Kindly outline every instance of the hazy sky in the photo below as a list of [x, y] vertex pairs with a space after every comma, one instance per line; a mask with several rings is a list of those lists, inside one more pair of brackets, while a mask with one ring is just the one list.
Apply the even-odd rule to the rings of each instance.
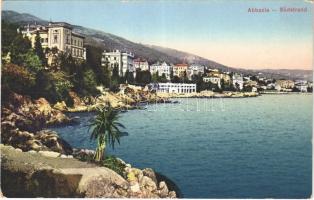
[[[3, 10], [13, 10], [19, 12], [29, 13], [47, 20], [62, 21], [97, 29], [121, 36], [132, 41], [147, 44], [153, 44], [185, 51], [207, 58], [232, 67], [251, 68], [269, 68], [312, 69], [313, 53], [313, 33], [312, 29], [313, 19], [313, 4], [300, 0], [259, 0], [240, 0], [166, 1], [84, 1], [5, 1], [2, 6]], [[308, 12], [296, 13], [283, 13], [279, 12], [280, 7], [306, 7]], [[249, 13], [248, 8], [267, 8], [277, 10], [269, 13]]]

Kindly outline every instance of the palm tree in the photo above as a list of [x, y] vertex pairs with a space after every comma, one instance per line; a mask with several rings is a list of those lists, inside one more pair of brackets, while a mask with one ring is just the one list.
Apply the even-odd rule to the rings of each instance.
[[107, 144], [111, 145], [114, 150], [114, 145], [116, 141], [120, 144], [120, 140], [121, 134], [120, 128], [125, 128], [122, 124], [118, 122], [119, 116], [119, 115], [118, 111], [113, 109], [109, 103], [108, 106], [106, 106], [101, 108], [97, 108], [97, 113], [96, 117], [92, 123], [90, 124], [90, 128], [92, 128], [91, 137], [91, 139], [93, 139], [97, 140], [97, 145], [96, 152], [94, 156], [95, 161], [98, 162], [102, 160], [103, 160], [106, 147]]

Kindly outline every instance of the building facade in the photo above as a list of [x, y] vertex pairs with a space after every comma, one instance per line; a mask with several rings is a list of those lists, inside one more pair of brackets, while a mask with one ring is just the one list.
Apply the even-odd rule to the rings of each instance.
[[221, 88], [221, 79], [219, 77], [211, 76], [206, 76], [208, 77], [203, 77], [203, 81], [208, 83], [209, 82], [214, 83], [212, 84], [217, 84], [218, 87]]
[[188, 65], [186, 64], [177, 64], [173, 66], [173, 76], [183, 77], [186, 73], [187, 76]]
[[204, 74], [205, 68], [204, 66], [198, 65], [192, 64], [194, 65], [190, 65], [187, 70], [187, 75], [189, 79], [190, 80], [191, 80], [193, 75], [200, 75], [200, 76]]
[[82, 59], [86, 59], [86, 51], [84, 47], [84, 39], [85, 37], [79, 34], [72, 31], [73, 27], [69, 24], [64, 22], [50, 22], [48, 26], [34, 25], [29, 25], [25, 27], [21, 32], [24, 37], [28, 37], [34, 49], [37, 32], [39, 33], [41, 45], [44, 50], [48, 48], [50, 49], [57, 48], [58, 51], [65, 52], [71, 55], [72, 57]]
[[232, 83], [235, 88], [237, 88], [237, 85], [241, 91], [243, 89], [243, 85], [244, 81], [243, 80], [243, 76], [240, 74], [234, 74], [232, 77]]
[[159, 76], [162, 76], [162, 74], [166, 74], [165, 75], [168, 81], [169, 80], [170, 80], [171, 71], [173, 70], [171, 65], [170, 65], [165, 62], [164, 61], [161, 65], [159, 62], [156, 63], [150, 66], [150, 73], [153, 74], [158, 73]]
[[149, 70], [149, 65], [147, 61], [147, 60], [139, 58], [136, 59], [135, 60], [134, 58], [133, 63], [135, 70], [140, 69], [141, 71], [145, 71]]
[[108, 52], [104, 51], [102, 54], [102, 58], [101, 60], [102, 66], [107, 66], [107, 64], [112, 71], [114, 67], [118, 67], [119, 72], [119, 76], [124, 76], [127, 71], [135, 73], [135, 69], [133, 63], [134, 56], [132, 53], [126, 52], [122, 52], [118, 50], [113, 51]]
[[292, 89], [295, 85], [294, 81], [290, 80], [277, 80], [276, 83], [275, 82], [277, 88], [281, 87], [279, 88], [283, 89]]
[[195, 93], [196, 91], [196, 84], [192, 84], [178, 83], [157, 83], [153, 85], [153, 88], [157, 91], [155, 92], [166, 93], [176, 93], [180, 94], [189, 93]]

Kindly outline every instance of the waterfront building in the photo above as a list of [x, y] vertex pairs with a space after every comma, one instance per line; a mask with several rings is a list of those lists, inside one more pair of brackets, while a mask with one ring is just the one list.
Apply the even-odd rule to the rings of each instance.
[[221, 79], [219, 77], [213, 76], [205, 76], [207, 77], [203, 77], [203, 81], [207, 83], [208, 82], [210, 82], [214, 84], [217, 84], [218, 87], [221, 88]]
[[118, 67], [119, 73], [120, 76], [124, 76], [127, 71], [135, 73], [135, 69], [133, 63], [134, 56], [132, 53], [128, 52], [123, 52], [119, 50], [114, 50], [116, 51], [112, 51], [106, 52], [105, 50], [102, 54], [102, 58], [101, 60], [102, 66], [104, 66], [108, 65], [111, 70], [115, 67]]
[[236, 88], [237, 84], [238, 85], [240, 90], [244, 89], [243, 88], [243, 76], [240, 74], [233, 74], [232, 79], [232, 83], [235, 88]]
[[150, 66], [150, 73], [153, 74], [158, 73], [159, 76], [162, 76], [162, 74], [166, 74], [165, 75], [168, 81], [169, 79], [170, 81], [170, 75], [172, 70], [172, 66], [168, 64], [165, 62], [164, 62], [161, 64], [158, 62]]
[[294, 81], [290, 80], [277, 80], [275, 84], [278, 89], [280, 85], [281, 90], [282, 89], [292, 89], [295, 85]]
[[154, 84], [151, 84], [151, 86], [156, 92], [165, 93], [176, 93], [180, 94], [189, 93], [195, 93], [196, 91], [196, 84], [177, 83], [176, 83], [158, 83]]
[[295, 87], [301, 92], [307, 92], [308, 88], [308, 85], [306, 81], [306, 83], [304, 82], [299, 82], [295, 84]]
[[186, 64], [177, 64], [173, 66], [173, 76], [183, 77], [186, 73], [187, 76], [188, 65]]
[[204, 66], [200, 65], [192, 64], [194, 65], [189, 66], [187, 70], [187, 75], [189, 80], [191, 80], [193, 75], [200, 75], [200, 76], [204, 74], [205, 68]]
[[28, 37], [30, 39], [33, 49], [35, 45], [36, 36], [37, 32], [39, 33], [41, 45], [44, 50], [48, 48], [50, 49], [57, 48], [58, 51], [65, 52], [69, 54], [74, 58], [82, 59], [86, 60], [86, 50], [84, 47], [84, 41], [85, 37], [77, 33], [73, 32], [73, 28], [70, 24], [63, 22], [49, 22], [48, 26], [36, 25], [28, 25], [24, 27], [21, 31], [24, 37]]
[[147, 61], [147, 60], [139, 58], [136, 59], [135, 60], [134, 58], [133, 63], [135, 70], [140, 69], [142, 70], [140, 71], [145, 71], [149, 70], [149, 65]]

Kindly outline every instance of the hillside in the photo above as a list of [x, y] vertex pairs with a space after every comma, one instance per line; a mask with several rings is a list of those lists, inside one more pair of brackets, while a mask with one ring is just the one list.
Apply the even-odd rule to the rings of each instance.
[[[150, 64], [151, 64], [157, 61], [165, 61], [169, 63], [178, 63], [183, 62], [200, 64], [225, 71], [241, 72], [240, 73], [256, 75], [258, 72], [262, 72], [265, 77], [270, 78], [279, 78], [302, 79], [312, 80], [313, 75], [312, 71], [306, 70], [260, 70], [258, 71], [232, 68], [208, 59], [203, 58], [192, 54], [168, 48], [151, 45], [145, 45], [133, 42], [121, 37], [102, 31], [84, 27], [82, 26], [74, 25], [74, 31], [83, 34], [86, 38], [86, 44], [88, 45], [97, 46], [104, 50], [111, 50], [116, 49], [133, 52], [135, 56], [147, 59]], [[30, 23], [45, 24], [49, 22], [39, 18], [30, 14], [23, 13], [19, 13], [14, 11], [8, 11], [4, 10], [6, 11], [2, 11], [2, 20], [23, 25]]]

